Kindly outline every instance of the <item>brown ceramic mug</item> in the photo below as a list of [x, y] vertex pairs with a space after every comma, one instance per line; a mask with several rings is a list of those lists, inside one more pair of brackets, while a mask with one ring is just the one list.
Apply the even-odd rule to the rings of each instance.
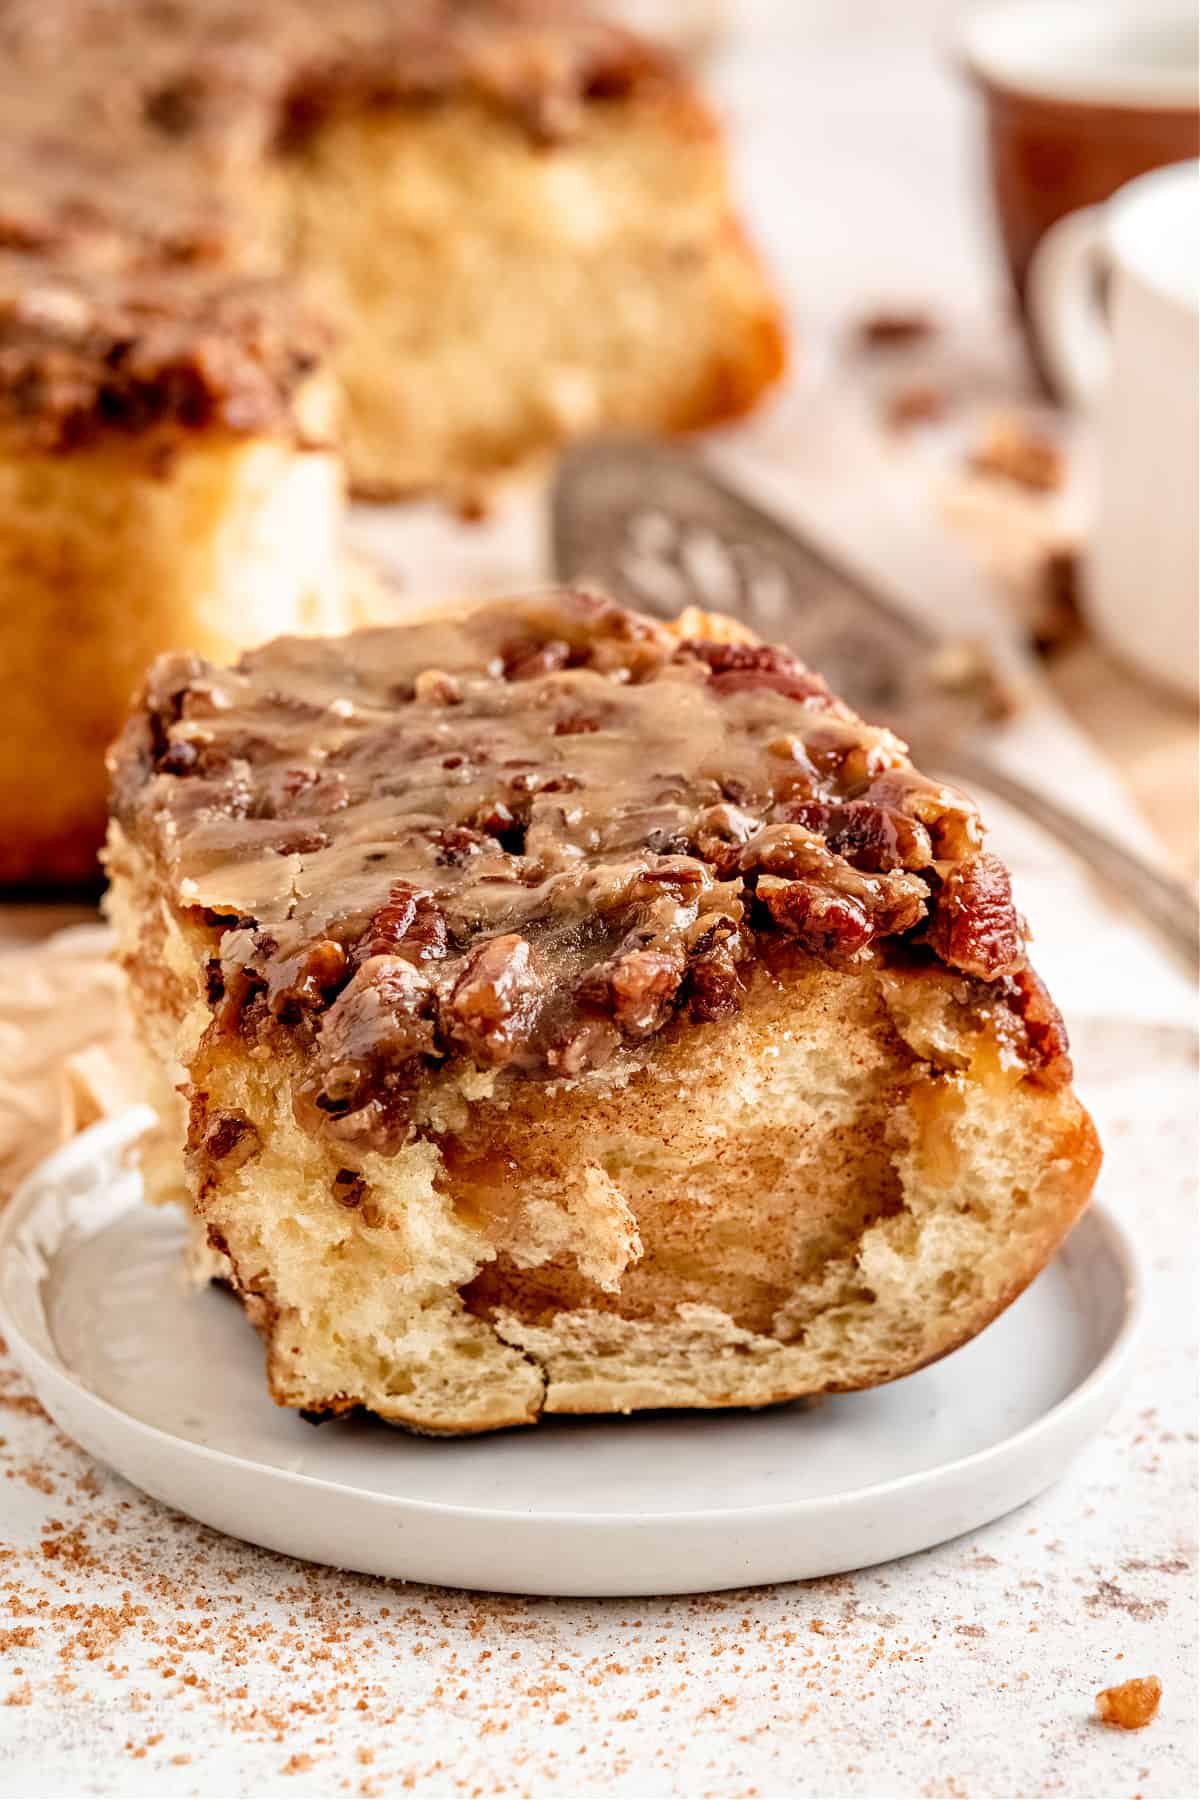
[[959, 36], [960, 54], [984, 101], [994, 208], [1035, 363], [1045, 380], [1049, 373], [1026, 307], [1029, 270], [1038, 243], [1053, 223], [1083, 207], [1104, 202], [1134, 177], [1200, 153], [1200, 45], [1195, 0], [1022, 0], [1017, 4], [990, 4], [969, 10]]

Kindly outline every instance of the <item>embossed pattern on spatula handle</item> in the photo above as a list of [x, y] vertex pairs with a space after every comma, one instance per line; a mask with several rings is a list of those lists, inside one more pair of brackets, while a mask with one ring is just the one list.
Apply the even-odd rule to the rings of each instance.
[[929, 676], [939, 645], [934, 635], [837, 563], [822, 546], [803, 541], [789, 528], [710, 475], [697, 458], [675, 448], [635, 439], [605, 439], [579, 446], [564, 458], [555, 489], [552, 514], [554, 563], [560, 578], [593, 582], [624, 602], [658, 617], [672, 618], [691, 605], [736, 617], [762, 638], [794, 648], [862, 715], [888, 724], [905, 736], [948, 738], [983, 721], [987, 714], [978, 693], [940, 690]]

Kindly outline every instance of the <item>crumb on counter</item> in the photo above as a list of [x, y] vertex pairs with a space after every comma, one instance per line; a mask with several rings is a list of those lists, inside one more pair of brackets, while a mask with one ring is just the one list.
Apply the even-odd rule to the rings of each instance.
[[976, 473], [1000, 478], [1037, 492], [1055, 492], [1064, 485], [1066, 464], [1062, 450], [1044, 431], [1014, 412], [994, 415], [968, 457], [969, 465]]
[[945, 388], [933, 382], [916, 382], [894, 390], [884, 401], [884, 421], [890, 431], [902, 431], [916, 424], [937, 422], [944, 418], [948, 409], [948, 398]]
[[1080, 605], [1080, 556], [1074, 545], [1058, 544], [1048, 549], [1034, 575], [1034, 598], [1032, 628], [1033, 647], [1040, 657], [1049, 658], [1072, 646], [1084, 635], [1085, 626]]
[[1107, 1725], [1123, 1730], [1137, 1730], [1149, 1725], [1158, 1714], [1163, 1686], [1158, 1676], [1152, 1675], [1147, 1677], [1134, 1678], [1115, 1686], [1099, 1691], [1096, 1696], [1096, 1710], [1101, 1721]]
[[881, 309], [863, 317], [856, 326], [855, 337], [858, 347], [869, 350], [891, 349], [926, 342], [937, 335], [939, 327], [931, 313], [915, 308]]
[[931, 683], [943, 693], [975, 695], [988, 717], [997, 723], [1016, 717], [1021, 711], [1026, 699], [1008, 672], [1001, 668], [986, 644], [960, 639], [948, 641], [941, 646], [929, 665]]

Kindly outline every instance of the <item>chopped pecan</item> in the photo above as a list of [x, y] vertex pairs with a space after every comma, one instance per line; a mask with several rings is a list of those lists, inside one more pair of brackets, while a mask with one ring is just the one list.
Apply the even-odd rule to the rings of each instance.
[[551, 639], [541, 643], [525, 641], [507, 646], [500, 654], [504, 677], [512, 681], [530, 679], [556, 672], [566, 667], [571, 657], [571, 646], [562, 639]]
[[349, 1113], [371, 1101], [379, 1070], [395, 1070], [435, 1051], [436, 996], [428, 976], [403, 958], [379, 955], [365, 961], [325, 1015], [316, 1038], [313, 1079], [309, 1084], [313, 1104], [325, 1114]]
[[209, 1115], [206, 1110], [208, 1096], [197, 1092], [191, 1098], [187, 1160], [198, 1179], [200, 1197], [204, 1198], [219, 1181], [234, 1173], [261, 1151], [261, 1139], [257, 1128], [245, 1112], [238, 1109], [226, 1110]]
[[274, 837], [269, 847], [278, 855], [303, 855], [314, 854], [328, 847], [331, 841], [329, 834], [320, 827], [309, 825], [284, 831]]
[[1096, 1695], [1096, 1709], [1098, 1717], [1107, 1725], [1123, 1730], [1137, 1730], [1147, 1727], [1157, 1717], [1162, 1695], [1162, 1683], [1158, 1676], [1152, 1675], [1147, 1677], [1133, 1678], [1111, 1687], [1100, 1690]]
[[1067, 1086], [1073, 1078], [1073, 1070], [1066, 1027], [1059, 1011], [1041, 979], [1033, 969], [1027, 965], [1010, 978], [1007, 988], [1008, 1003], [1023, 1022], [1031, 1054], [1041, 1081], [1051, 1087]]
[[327, 770], [312, 766], [292, 766], [285, 769], [271, 781], [255, 809], [258, 816], [287, 820], [341, 810], [349, 803], [349, 791], [344, 777], [335, 770]]
[[437, 828], [427, 833], [429, 843], [436, 847], [436, 861], [440, 867], [458, 868], [481, 851], [488, 843], [487, 833], [463, 826], [448, 826]]
[[725, 944], [696, 957], [689, 967], [685, 987], [686, 1002], [691, 1017], [698, 1021], [714, 1021], [734, 1016], [741, 1008], [743, 988], [736, 961]]
[[221, 934], [218, 957], [209, 959], [205, 979], [206, 992], [220, 1028], [226, 1030], [235, 1026], [250, 1001], [266, 988], [266, 961], [278, 947], [268, 934], [258, 931], [253, 920], [239, 923]]
[[579, 708], [572, 708], [561, 713], [554, 723], [552, 730], [555, 737], [594, 734], [602, 729], [603, 720], [598, 711], [586, 711]]
[[740, 850], [760, 826], [755, 815], [725, 800], [702, 809], [697, 815], [693, 826], [692, 841], [696, 854], [712, 865], [717, 876], [724, 876], [736, 870]]
[[338, 1205], [347, 1210], [355, 1210], [360, 1207], [367, 1193], [367, 1185], [361, 1174], [351, 1169], [340, 1169], [333, 1179], [333, 1198]]
[[671, 1010], [686, 971], [686, 961], [680, 953], [653, 948], [634, 948], [589, 971], [577, 988], [577, 997], [584, 1005], [610, 1015], [625, 1036], [636, 1039], [650, 1035], [659, 1029]]
[[303, 946], [291, 955], [271, 957], [267, 962], [267, 1001], [270, 1012], [277, 1018], [294, 1021], [302, 1012], [322, 1009], [347, 972], [348, 960], [343, 946], [334, 939], [324, 938]]
[[361, 963], [376, 955], [400, 955], [419, 962], [440, 959], [446, 955], [448, 934], [445, 916], [430, 892], [415, 888], [408, 883], [396, 882], [389, 888], [387, 904], [372, 915], [356, 949], [356, 961]]
[[933, 899], [926, 938], [939, 958], [950, 966], [989, 981], [1019, 971], [1025, 959], [1024, 933], [1014, 906], [1008, 871], [996, 856], [982, 852], [948, 872]]
[[518, 934], [506, 934], [489, 940], [475, 952], [456, 984], [442, 1020], [447, 1035], [485, 1065], [504, 1066], [526, 1053], [543, 985], [532, 962], [529, 943]]
[[982, 847], [982, 833], [978, 817], [971, 802], [956, 789], [930, 781], [908, 768], [888, 768], [872, 777], [865, 797], [876, 804], [896, 811], [924, 826], [929, 835], [933, 860], [957, 862], [974, 854]]
[[570, 1030], [562, 1040], [549, 1046], [546, 1055], [548, 1068], [553, 1075], [573, 1078], [606, 1064], [620, 1046], [620, 1033], [612, 1019], [585, 1019]]
[[794, 876], [823, 873], [833, 868], [834, 858], [818, 832], [796, 822], [781, 822], [762, 826], [747, 839], [739, 854], [738, 867], [744, 872], [765, 871], [769, 873]]
[[837, 802], [810, 800], [788, 804], [784, 816], [821, 835], [829, 849], [858, 868], [874, 872], [922, 869], [932, 861], [931, 839], [925, 827], [896, 808], [879, 804], [867, 798]]
[[928, 313], [918, 310], [895, 309], [881, 311], [867, 315], [857, 325], [856, 336], [860, 345], [870, 349], [912, 345], [928, 339], [937, 334], [938, 326], [936, 320]]
[[812, 954], [851, 959], [867, 945], [875, 934], [875, 928], [865, 906], [851, 896], [831, 890], [817, 881], [801, 879], [788, 880], [765, 874], [758, 879], [756, 894], [774, 924], [796, 940]]
[[421, 672], [414, 678], [413, 689], [415, 702], [429, 705], [447, 707], [461, 705], [463, 698], [462, 683], [454, 676], [442, 670], [429, 669]]
[[244, 1112], [237, 1110], [220, 1112], [208, 1122], [202, 1140], [203, 1153], [213, 1161], [222, 1163], [227, 1171], [240, 1167], [260, 1150], [261, 1142], [257, 1128]]
[[692, 655], [709, 665], [710, 684], [717, 693], [730, 694], [741, 692], [770, 691], [798, 701], [815, 701], [824, 706], [838, 706], [822, 678], [811, 671], [797, 658], [770, 644], [714, 643], [700, 640], [686, 640], [680, 652]]

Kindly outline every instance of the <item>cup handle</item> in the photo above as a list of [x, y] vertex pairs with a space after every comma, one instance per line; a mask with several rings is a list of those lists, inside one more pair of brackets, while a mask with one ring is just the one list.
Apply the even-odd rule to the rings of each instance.
[[1092, 403], [1103, 384], [1109, 365], [1109, 329], [1096, 292], [1094, 279], [1102, 242], [1102, 207], [1081, 208], [1058, 221], [1045, 233], [1036, 249], [1029, 274], [1028, 293], [1031, 316], [1038, 343], [1055, 389], [1076, 406], [1085, 407]]

